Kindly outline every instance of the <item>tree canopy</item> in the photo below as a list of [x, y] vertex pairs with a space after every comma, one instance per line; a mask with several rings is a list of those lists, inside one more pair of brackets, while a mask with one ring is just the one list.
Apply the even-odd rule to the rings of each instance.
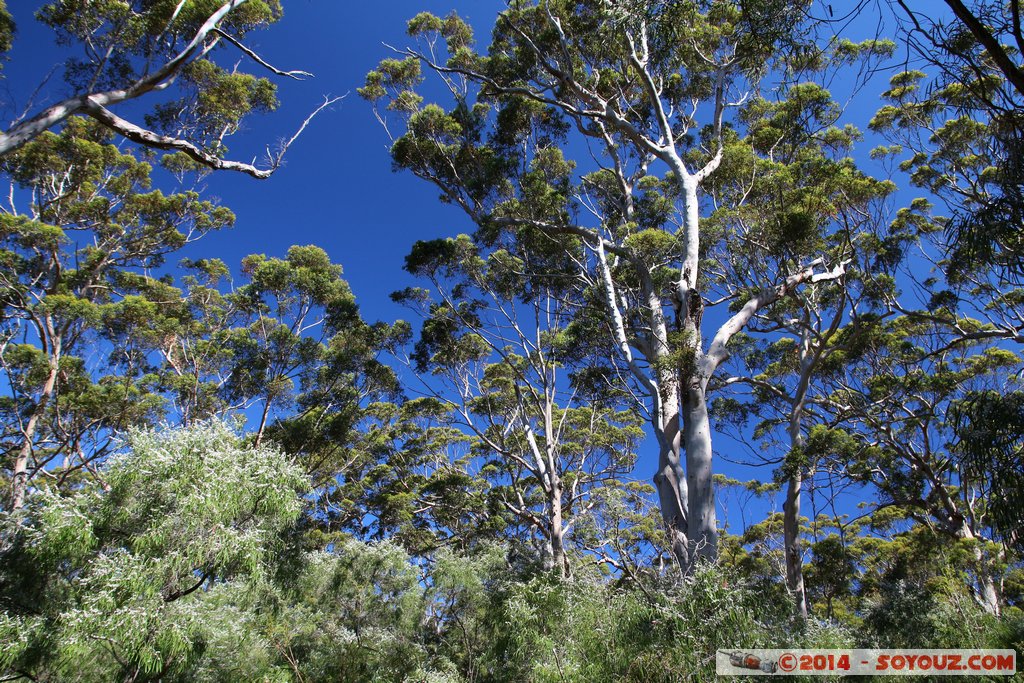
[[[326, 149], [363, 137], [386, 145], [377, 159], [294, 171], [333, 179], [328, 220], [297, 191], [273, 237], [258, 230], [274, 194], [241, 200], [219, 169], [268, 178], [295, 136], [261, 162], [238, 162], [227, 145], [282, 103], [276, 83], [310, 76], [272, 65], [285, 4], [272, 0], [49, 1], [29, 10], [0, 2], [1, 78], [18, 79], [25, 23], [53, 35], [62, 54], [59, 93], [41, 84], [0, 138], [0, 429], [0, 679], [35, 681], [711, 681], [717, 654], [772, 648], [1024, 648], [1024, 458], [1020, 173], [1020, 3], [946, 0], [947, 14], [909, 1], [857, 5], [850, 17], [792, 0], [514, 0], [482, 16], [476, 5], [446, 14], [412, 13], [401, 40], [358, 56], [364, 129], [309, 130]], [[403, 244], [349, 217], [354, 205], [415, 222]], [[394, 172], [374, 196], [352, 196], [351, 173], [372, 174], [374, 160]], [[368, 264], [355, 255], [363, 241], [379, 252]], [[867, 33], [857, 11], [879, 19]], [[384, 292], [366, 291], [368, 269]], [[405, 268], [384, 273], [385, 255]]]

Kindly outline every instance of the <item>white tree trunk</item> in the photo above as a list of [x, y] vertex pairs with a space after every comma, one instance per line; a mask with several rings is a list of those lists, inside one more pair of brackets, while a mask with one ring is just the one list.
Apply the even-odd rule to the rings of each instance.
[[682, 409], [683, 419], [683, 444], [686, 454], [686, 474], [688, 494], [688, 522], [687, 535], [692, 561], [705, 560], [713, 562], [717, 560], [717, 533], [716, 510], [712, 477], [712, 460], [713, 456], [711, 434], [705, 390], [697, 381], [686, 392]]
[[561, 501], [561, 485], [556, 488], [552, 501], [551, 512], [550, 544], [551, 552], [552, 570], [557, 570], [562, 578], [567, 578], [568, 570], [564, 547], [564, 528]]
[[797, 620], [805, 622], [808, 616], [806, 594], [802, 566], [802, 555], [799, 538], [799, 521], [801, 509], [802, 475], [799, 471], [789, 478], [784, 506], [783, 522], [784, 540], [784, 548], [787, 588], [793, 601], [794, 615]]
[[[794, 617], [801, 622], [806, 621], [808, 616], [806, 594], [802, 566], [802, 552], [799, 536], [799, 523], [801, 510], [803, 474], [801, 462], [789, 477], [784, 505], [783, 524], [784, 548], [787, 588], [793, 601]], [[800, 379], [792, 402], [788, 429], [791, 450], [802, 450], [805, 443], [803, 432], [803, 422], [806, 397], [812, 371], [816, 356], [811, 353], [809, 332], [806, 327], [801, 336]]]
[[1001, 609], [998, 589], [994, 578], [988, 568], [983, 564], [979, 564], [978, 574], [979, 592], [979, 600], [983, 608], [990, 614], [997, 616], [1001, 616]]
[[[976, 600], [987, 613], [997, 616], [1001, 616], [1001, 608], [997, 583], [993, 570], [991, 559], [987, 557], [980, 546], [975, 545], [974, 550], [976, 581]], [[978, 543], [982, 541], [965, 522], [960, 535], [967, 539], [971, 539]]]
[[670, 548], [684, 575], [690, 571], [692, 564], [692, 558], [688, 545], [688, 523], [687, 519], [688, 501], [688, 483], [681, 463], [679, 419], [675, 399], [667, 402], [673, 413], [667, 424], [661, 424], [661, 417], [656, 417], [654, 426], [659, 445], [658, 468], [653, 479], [659, 498], [659, 506]]
[[10, 505], [10, 509], [15, 510], [23, 507], [28, 484], [28, 465], [32, 455], [34, 439], [38, 425], [54, 392], [59, 370], [59, 366], [61, 354], [61, 343], [59, 337], [53, 344], [49, 360], [49, 371], [38, 400], [23, 431], [23, 442], [15, 461], [13, 472]]

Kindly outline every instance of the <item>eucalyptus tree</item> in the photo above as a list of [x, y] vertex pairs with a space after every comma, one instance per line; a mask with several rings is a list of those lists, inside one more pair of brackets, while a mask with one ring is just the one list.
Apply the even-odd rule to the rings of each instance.
[[436, 300], [425, 290], [411, 289], [395, 294], [397, 299], [417, 306], [425, 319], [413, 356], [417, 371], [433, 377], [421, 388], [448, 406], [460, 424], [476, 438], [471, 448], [482, 464], [469, 469], [488, 481], [490, 493], [527, 533], [527, 538], [538, 539], [544, 566], [567, 575], [571, 567], [569, 548], [572, 528], [584, 517], [600, 515], [600, 487], [615, 486], [633, 467], [640, 431], [629, 409], [632, 400], [588, 374], [586, 359], [577, 358], [570, 329], [576, 312], [571, 293], [558, 278], [544, 278], [551, 261], [567, 258], [561, 248], [530, 247], [515, 239], [497, 246], [484, 256], [468, 235], [417, 243], [405, 262], [407, 270], [430, 281]]
[[[1024, 272], [1020, 239], [1021, 211], [1024, 183], [1020, 162], [1024, 124], [1020, 114], [1023, 94], [1012, 81], [1016, 68], [1004, 72], [1005, 65], [993, 51], [999, 44], [977, 38], [972, 27], [959, 20], [939, 21], [911, 11], [908, 42], [923, 54], [924, 70], [910, 69], [893, 75], [890, 88], [883, 96], [886, 101], [870, 125], [895, 143], [889, 150], [894, 157], [902, 157], [900, 168], [909, 174], [911, 184], [929, 193], [914, 199], [905, 210], [912, 215], [930, 257], [946, 275], [923, 283], [930, 300], [923, 302], [933, 317], [940, 304], [954, 310], [942, 319], [965, 339], [1007, 339], [1018, 343], [1024, 339], [1019, 298]], [[998, 7], [993, 3], [976, 3], [986, 23], [981, 29], [1006, 40], [1010, 35], [1010, 19], [1002, 13], [1017, 2]]]
[[[733, 375], [720, 382], [744, 391], [739, 397], [725, 397], [721, 404], [725, 418], [732, 408], [739, 416], [758, 419], [754, 432], [768, 447], [768, 460], [782, 463], [779, 473], [786, 484], [783, 512], [783, 546], [786, 579], [798, 618], [807, 619], [799, 535], [803, 481], [814, 469], [803, 451], [807, 432], [821, 417], [814, 405], [822, 390], [818, 378], [838, 370], [851, 339], [856, 337], [860, 319], [877, 319], [896, 292], [892, 273], [899, 264], [904, 241], [888, 225], [887, 199], [896, 187], [891, 182], [876, 180], [858, 172], [848, 156], [861, 134], [850, 125], [838, 129], [839, 107], [821, 86], [805, 81], [791, 87], [784, 100], [752, 104], [745, 113], [754, 147], [770, 158], [763, 161], [759, 182], [710, 181], [707, 190], [723, 208], [712, 215], [712, 221], [732, 224], [731, 233], [746, 241], [766, 241], [772, 244], [771, 255], [732, 249], [723, 250], [722, 259], [733, 261], [732, 279], [747, 282], [752, 289], [804, 253], [819, 253], [848, 263], [843, 277], [808, 284], [791, 295], [759, 310], [748, 324], [745, 335], [735, 340]], [[780, 444], [777, 431], [781, 429], [785, 435]], [[729, 195], [744, 193], [743, 201]]]
[[1005, 543], [1019, 552], [1024, 548], [1024, 449], [1024, 392], [1018, 389], [1011, 391], [982, 390], [966, 392], [951, 408], [951, 420], [956, 440], [955, 451], [960, 457], [965, 474], [980, 490], [987, 502], [986, 511], [993, 525]]
[[[150, 166], [111, 144], [107, 130], [84, 119], [70, 119], [59, 135], [47, 132], [1, 161], [13, 190], [0, 218], [3, 242], [2, 319], [3, 364], [10, 392], [4, 412], [5, 465], [11, 472], [10, 508], [21, 507], [29, 478], [41, 474], [56, 476], [47, 466], [59, 454], [65, 474], [88, 467], [109, 448], [109, 429], [155, 418], [161, 407], [145, 356], [151, 342], [172, 331], [177, 291], [149, 278], [142, 284], [132, 271], [157, 267], [168, 254], [204, 234], [234, 223], [231, 212], [190, 192], [168, 195], [150, 189]], [[103, 360], [96, 342], [118, 339], [110, 356]], [[158, 315], [161, 298], [167, 315]]]
[[380, 359], [408, 336], [405, 324], [368, 323], [363, 319], [341, 267], [317, 246], [291, 246], [283, 259], [251, 254], [242, 260], [243, 279], [233, 291], [223, 294], [230, 313], [224, 324], [219, 310], [206, 324], [225, 331], [222, 348], [230, 356], [220, 380], [220, 396], [227, 404], [256, 408], [252, 437], [257, 446], [268, 438], [294, 456], [312, 479], [313, 490], [308, 511], [314, 529], [333, 529], [339, 517], [350, 522], [365, 517], [373, 471], [391, 452], [387, 434], [401, 391], [396, 373]]
[[[348, 477], [360, 477], [368, 463], [377, 464], [387, 451], [379, 447], [380, 435], [374, 428], [401, 394], [397, 376], [379, 358], [405, 337], [405, 325], [364, 322], [341, 267], [319, 246], [291, 246], [282, 259], [256, 253], [242, 258], [240, 277], [233, 279], [227, 265], [217, 258], [185, 259], [179, 265], [187, 272], [177, 289], [168, 276], [160, 280], [135, 272], [121, 277], [138, 288], [147, 320], [121, 313], [115, 316], [118, 327], [149, 338], [140, 350], [169, 420], [184, 426], [245, 413], [251, 420], [251, 438], [257, 448], [269, 438], [298, 460], [312, 479], [311, 514]], [[123, 354], [132, 336], [107, 337], [115, 352]]]
[[[684, 568], [716, 554], [716, 515], [712, 484], [712, 451], [707, 394], [711, 378], [729, 354], [729, 342], [760, 312], [808, 283], [840, 278], [849, 254], [794, 253], [789, 260], [777, 260], [753, 286], [736, 276], [733, 260], [722, 259], [726, 242], [754, 259], [771, 256], [779, 245], [735, 235], [728, 223], [706, 221], [716, 208], [709, 183], [757, 182], [771, 154], [740, 134], [747, 126], [744, 116], [774, 97], [762, 83], [767, 74], [785, 72], [787, 59], [846, 60], [852, 51], [872, 54], [884, 46], [839, 43], [830, 55], [818, 50], [803, 32], [805, 16], [797, 4], [771, 1], [755, 3], [629, 3], [567, 2], [515, 3], [499, 16], [489, 48], [475, 52], [470, 27], [457, 16], [418, 15], [408, 25], [416, 44], [371, 71], [360, 94], [375, 104], [378, 117], [392, 135], [394, 163], [439, 187], [442, 200], [460, 207], [480, 226], [475, 238], [485, 246], [501, 235], [580, 246], [564, 276], [574, 278], [591, 304], [579, 321], [579, 338], [599, 349], [610, 374], [644, 398], [644, 414], [660, 449], [655, 484], [674, 553]], [[435, 75], [455, 102], [450, 109], [424, 102], [418, 91], [425, 70]], [[763, 137], [799, 135], [799, 117], [778, 130], [766, 129]], [[779, 224], [767, 219], [754, 225], [763, 232]], [[732, 303], [727, 315], [714, 306]], [[743, 203], [742, 192], [729, 199]]]
[[[944, 326], [950, 343], [969, 345], [980, 343], [1013, 348], [1024, 342], [1024, 246], [1021, 242], [1024, 199], [1024, 170], [1021, 165], [1024, 136], [1022, 72], [1011, 56], [1021, 47], [1020, 3], [963, 2], [948, 0], [954, 17], [938, 20], [901, 3], [908, 43], [922, 58], [923, 70], [909, 70], [893, 76], [885, 105], [876, 115], [871, 125], [898, 144], [892, 151], [907, 158], [901, 163], [914, 185], [930, 194], [914, 200], [908, 208], [928, 254], [945, 275], [923, 281], [924, 305], [904, 312], [920, 320], [929, 320]], [[1013, 434], [1019, 399], [1018, 391], [965, 391], [953, 407], [956, 444], [953, 451], [991, 506], [992, 519], [1009, 545], [1014, 545], [1018, 523], [1012, 490], [1021, 470]]]
[[[4, 268], [2, 287], [2, 362], [8, 389], [2, 408], [5, 466], [11, 473], [10, 507], [21, 507], [29, 478], [42, 477], [61, 485], [96, 467], [118, 432], [162, 418], [187, 425], [259, 405], [254, 437], [258, 446], [271, 425], [297, 454], [310, 452], [309, 443], [350, 447], [365, 405], [397, 394], [395, 375], [377, 359], [399, 328], [365, 323], [339, 267], [319, 247], [292, 247], [284, 260], [253, 254], [242, 261], [242, 280], [235, 289], [226, 264], [216, 259], [186, 260], [180, 288], [169, 273], [158, 277], [166, 259], [204, 234], [234, 224], [233, 213], [189, 191], [168, 195], [150, 189], [150, 165], [110, 144], [112, 134], [91, 121], [74, 117], [58, 134], [47, 132], [1, 161], [13, 189], [0, 220]], [[332, 480], [337, 464], [322, 451], [307, 464], [320, 475], [318, 483]]]
[[742, 398], [728, 397], [714, 407], [724, 418], [736, 420], [746, 429], [748, 418], [756, 418], [754, 434], [766, 449], [761, 456], [765, 461], [779, 465], [775, 476], [785, 484], [782, 518], [782, 549], [786, 585], [793, 602], [796, 619], [807, 620], [808, 608], [803, 572], [804, 544], [801, 540], [803, 492], [808, 482], [812, 485], [816, 467], [805, 450], [807, 434], [822, 417], [816, 407], [820, 377], [834, 371], [836, 362], [841, 363], [844, 349], [841, 339], [849, 330], [841, 325], [848, 313], [849, 297], [846, 291], [822, 291], [810, 286], [802, 294], [794, 310], [785, 312], [782, 320], [765, 320], [766, 327], [782, 332], [784, 336], [762, 348], [754, 345], [740, 353], [749, 372], [726, 378], [725, 383], [746, 385]]
[[829, 462], [833, 474], [869, 485], [879, 494], [875, 508], [895, 507], [912, 520], [950, 541], [970, 558], [970, 580], [977, 602], [995, 615], [1001, 611], [1001, 577], [1012, 557], [994, 532], [985, 476], [979, 478], [958, 456], [955, 435], [956, 408], [966, 392], [992, 390], [1002, 392], [1014, 389], [1020, 359], [1009, 350], [950, 342], [941, 325], [907, 316], [889, 321], [879, 321], [861, 333], [845, 354], [846, 368], [828, 378], [830, 395], [820, 403], [829, 414], [829, 423], [812, 428], [805, 446], [806, 452]]
[[234, 402], [258, 401], [261, 405], [254, 436], [257, 445], [261, 442], [277, 406], [287, 408], [299, 400], [303, 411], [316, 411], [323, 421], [347, 409], [339, 406], [364, 401], [384, 391], [397, 389], [393, 375], [375, 359], [390, 330], [388, 326], [371, 327], [361, 319], [353, 294], [338, 265], [319, 246], [290, 246], [285, 258], [271, 258], [259, 253], [242, 259], [243, 284], [225, 297], [238, 312], [229, 338], [224, 343], [231, 356], [231, 366], [222, 390]]
[[[312, 75], [300, 70], [284, 71], [271, 65], [243, 42], [248, 33], [268, 27], [282, 17], [280, 0], [174, 0], [98, 3], [79, 0], [55, 0], [42, 5], [35, 17], [53, 30], [59, 43], [73, 48], [66, 62], [65, 81], [73, 95], [30, 114], [35, 102], [27, 102], [25, 113], [0, 134], [0, 155], [7, 155], [73, 116], [89, 117], [115, 134], [146, 147], [174, 153], [171, 165], [240, 171], [257, 178], [268, 178], [279, 166], [285, 151], [319, 111], [337, 99], [327, 99], [275, 153], [269, 153], [266, 166], [226, 159], [226, 139], [240, 130], [242, 120], [252, 112], [270, 112], [278, 106], [274, 82], [240, 70], [236, 62], [239, 56], [280, 77], [302, 79]], [[176, 92], [175, 99], [152, 105], [143, 126], [114, 112], [112, 107], [164, 91]], [[8, 12], [0, 6], [0, 49], [10, 49], [14, 25]], [[234, 66], [218, 65], [217, 54]]]
[[1024, 249], [1020, 241], [1024, 187], [1024, 172], [1020, 161], [1024, 135], [1024, 119], [1020, 114], [1024, 96], [1024, 70], [1013, 59], [1024, 47], [1019, 0], [1005, 2], [945, 0], [953, 16], [933, 14], [899, 1], [898, 13], [909, 48], [916, 53], [926, 72], [909, 71], [892, 90], [894, 105], [880, 112], [880, 124], [905, 139], [906, 117], [892, 114], [911, 111], [912, 126], [925, 129], [928, 133], [909, 140], [907, 167], [945, 203], [952, 215], [945, 225], [947, 268], [954, 281], [966, 278], [969, 284], [987, 271], [1008, 286], [1019, 287], [1024, 273]]

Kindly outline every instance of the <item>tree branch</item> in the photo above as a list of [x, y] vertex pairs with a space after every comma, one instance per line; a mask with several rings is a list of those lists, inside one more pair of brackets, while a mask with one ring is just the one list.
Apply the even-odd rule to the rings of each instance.
[[88, 93], [69, 98], [48, 108], [34, 117], [15, 126], [10, 130], [0, 134], [0, 156], [16, 150], [40, 134], [93, 104], [103, 107], [136, 98], [151, 91], [163, 89], [170, 85], [180, 71], [196, 54], [205, 52], [203, 46], [207, 37], [228, 14], [248, 0], [229, 0], [209, 16], [186, 47], [152, 74], [140, 78], [127, 88], [96, 93]]
[[822, 259], [816, 259], [799, 272], [787, 277], [783, 283], [773, 288], [765, 288], [753, 297], [717, 331], [705, 356], [702, 370], [706, 381], [714, 371], [729, 355], [727, 344], [735, 334], [742, 330], [755, 314], [788, 294], [801, 283], [834, 280], [844, 276], [846, 265], [850, 262], [845, 260], [831, 270], [821, 273], [815, 273], [815, 267], [822, 263]]
[[280, 167], [284, 154], [290, 146], [301, 134], [315, 116], [332, 103], [339, 101], [342, 97], [328, 98], [307, 117], [293, 136], [285, 142], [277, 153], [270, 156], [270, 164], [268, 168], [259, 168], [252, 164], [222, 159], [203, 150], [189, 141], [159, 134], [140, 127], [118, 116], [98, 103], [88, 98], [81, 111], [113, 130], [127, 139], [147, 147], [169, 151], [183, 152], [197, 162], [214, 170], [226, 170], [242, 172], [258, 179], [267, 179]]
[[274, 73], [281, 76], [292, 78], [296, 80], [302, 80], [313, 77], [312, 73], [300, 70], [283, 71], [273, 66], [261, 58], [258, 54], [224, 31], [218, 28], [214, 28], [212, 32], [216, 33], [231, 43], [259, 64]]
[[204, 572], [196, 583], [188, 588], [170, 593], [167, 597], [164, 598], [164, 602], [169, 603], [186, 596], [196, 591], [210, 578], [211, 574], [208, 570]]
[[1024, 73], [1011, 59], [997, 39], [981, 21], [959, 0], [944, 0], [956, 16], [986, 50], [1002, 73], [1020, 94], [1024, 96]]
[[[307, 117], [294, 135], [274, 154], [270, 154], [270, 168], [259, 168], [252, 164], [222, 159], [203, 150], [197, 145], [186, 140], [159, 134], [136, 125], [112, 113], [108, 107], [170, 86], [186, 64], [207, 54], [221, 37], [236, 46], [260, 65], [278, 75], [299, 80], [313, 75], [301, 70], [285, 71], [274, 67], [238, 40], [219, 28], [219, 24], [233, 11], [248, 0], [228, 0], [210, 14], [185, 48], [155, 71], [141, 77], [126, 88], [94, 93], [90, 92], [74, 96], [47, 108], [30, 119], [22, 121], [0, 135], [0, 156], [17, 150], [45, 131], [78, 114], [88, 115], [125, 138], [150, 148], [183, 152], [195, 161], [211, 169], [242, 172], [258, 179], [268, 178], [280, 166], [284, 153], [320, 111], [342, 98], [326, 98], [323, 104]], [[171, 22], [185, 3], [180, 1]]]

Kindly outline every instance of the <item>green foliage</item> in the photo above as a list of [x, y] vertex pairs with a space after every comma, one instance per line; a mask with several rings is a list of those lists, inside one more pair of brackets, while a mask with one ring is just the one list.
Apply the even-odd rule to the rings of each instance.
[[1024, 462], [1020, 440], [1024, 415], [1024, 395], [1019, 390], [1002, 394], [992, 391], [968, 392], [952, 406], [953, 431], [957, 439], [955, 450], [963, 463], [965, 477], [973, 484], [982, 488], [988, 504], [986, 511], [1006, 542], [1020, 550], [1024, 549], [1024, 538], [1020, 533], [1024, 520], [1021, 516], [1024, 509], [1024, 501], [1020, 498], [1024, 489]]
[[371, 545], [350, 541], [325, 552], [306, 554], [295, 575], [282, 587], [267, 586], [264, 607], [266, 616], [259, 620], [258, 633], [277, 655], [280, 668], [287, 660], [296, 681], [392, 681], [411, 680], [424, 664], [425, 649], [419, 639], [419, 622], [422, 617], [423, 591], [417, 583], [417, 574], [407, 555], [396, 546], [387, 542]]
[[258, 401], [261, 408], [255, 439], [258, 443], [268, 430], [305, 462], [319, 487], [331, 485], [351, 446], [363, 403], [396, 394], [396, 375], [377, 360], [378, 353], [402, 339], [403, 327], [364, 323], [340, 268], [317, 246], [294, 246], [283, 259], [254, 255], [242, 260], [242, 282], [235, 288], [227, 264], [212, 258], [181, 262], [186, 273], [179, 282], [149, 274], [188, 242], [234, 223], [232, 213], [192, 191], [166, 195], [150, 188], [150, 166], [109, 143], [111, 135], [94, 123], [72, 118], [59, 134], [46, 133], [2, 161], [4, 171], [35, 199], [24, 215], [11, 211], [0, 217], [0, 260], [15, 277], [4, 282], [2, 332], [4, 341], [28, 327], [30, 344], [4, 344], [2, 361], [10, 379], [11, 397], [0, 407], [6, 468], [33, 480], [45, 466], [59, 486], [72, 486], [108, 454], [112, 436], [128, 428], [167, 417], [188, 425]]
[[[213, 0], [50, 0], [35, 10], [35, 19], [53, 31], [58, 45], [64, 49], [64, 81], [69, 92], [58, 106], [33, 114], [27, 109], [2, 136], [4, 154], [10, 154], [48, 130], [55, 130], [75, 115], [89, 115], [109, 131], [155, 150], [178, 150], [167, 157], [166, 166], [176, 172], [229, 168], [266, 178], [280, 163], [280, 153], [265, 171], [245, 163], [223, 164], [227, 138], [240, 130], [242, 120], [253, 112], [268, 112], [277, 108], [276, 87], [270, 80], [245, 73], [234, 56], [230, 67], [217, 64], [224, 52], [240, 51], [265, 67], [270, 67], [242, 42], [249, 32], [268, 27], [283, 16], [279, 0], [254, 0], [227, 4]], [[107, 110], [108, 106], [163, 91], [172, 94], [138, 113], [148, 130]], [[5, 5], [0, 5], [0, 54], [12, 48], [14, 26]], [[31, 97], [25, 106], [34, 107]]]
[[180, 77], [184, 96], [174, 101], [155, 105], [153, 113], [147, 115], [147, 124], [152, 127], [178, 135], [187, 134], [190, 139], [215, 152], [223, 151], [223, 139], [239, 130], [242, 119], [253, 112], [268, 113], [277, 109], [276, 87], [271, 80], [223, 68], [209, 60], [197, 60], [183, 67]]
[[5, 2], [0, 1], [0, 59], [6, 58], [3, 54], [11, 49], [16, 27], [12, 17], [6, 7]]
[[[852, 159], [861, 137], [824, 84], [894, 53], [890, 40], [814, 42], [804, 2], [510, 2], [481, 51], [463, 18], [419, 13], [406, 26], [420, 53], [383, 59], [358, 90], [394, 134], [392, 161], [433, 184], [476, 222], [475, 234], [415, 243], [404, 266], [432, 288], [409, 287], [393, 296], [424, 320], [414, 345], [411, 325], [365, 322], [339, 265], [315, 245], [244, 257], [239, 276], [213, 255], [180, 262], [181, 278], [158, 273], [191, 239], [233, 224], [233, 214], [189, 189], [169, 194], [151, 187], [151, 168], [97, 124], [74, 118], [0, 160], [25, 211], [0, 211], [0, 358], [8, 391], [0, 400], [0, 446], [15, 496], [0, 517], [0, 677], [94, 681], [711, 681], [718, 647], [1017, 647], [1022, 645], [1019, 357], [1021, 290], [1005, 286], [1019, 266], [1019, 115], [985, 97], [1016, 103], [969, 34], [946, 35], [973, 66], [936, 85], [924, 72], [897, 72], [870, 128], [893, 138], [872, 159], [909, 155], [900, 167], [924, 195], [889, 214], [895, 184], [870, 177]], [[843, 485], [866, 502], [863, 515], [798, 518], [811, 620], [793, 623], [780, 537], [786, 512], [772, 513], [721, 540], [719, 563], [699, 563], [681, 579], [675, 540], [652, 509], [654, 487], [630, 479], [649, 419], [664, 459], [689, 456], [676, 444], [705, 426], [684, 412], [658, 412], [680, 397], [692, 407], [723, 385], [739, 390], [712, 403], [719, 424], [733, 427], [779, 469], [767, 484], [712, 476], [719, 488], [765, 499], [791, 483]], [[89, 44], [66, 64], [74, 91], [123, 86], [178, 50], [221, 3], [216, 0], [57, 0], [37, 12], [66, 45]], [[216, 63], [212, 52], [180, 70], [177, 92], [152, 109], [148, 123], [220, 155], [247, 115], [277, 108], [273, 83]], [[919, 288], [925, 309], [908, 312], [901, 291], [916, 247], [943, 234], [948, 258]], [[702, 318], [729, 318], [754, 306], [754, 316], [727, 341], [735, 375], [718, 384]], [[280, 18], [277, 0], [250, 0], [231, 11], [220, 28], [239, 38]], [[406, 399], [398, 372], [381, 359], [406, 348], [422, 380]], [[181, 181], [200, 167], [185, 154], [159, 161]], [[429, 103], [428, 69], [447, 87], [450, 102]], [[210, 418], [244, 413], [252, 427], [243, 435]], [[13, 24], [0, 0], [0, 53], [10, 48]], [[954, 219], [932, 215], [952, 198]], [[186, 426], [146, 431], [163, 418]], [[702, 127], [704, 110], [727, 112]]]
[[[33, 200], [20, 214], [13, 205], [0, 219], [0, 260], [5, 266], [4, 294], [0, 311], [0, 336], [7, 341], [21, 330], [32, 329], [24, 345], [4, 346], [2, 361], [10, 379], [10, 397], [2, 416], [6, 469], [34, 473], [60, 457], [64, 465], [49, 470], [67, 485], [110, 449], [110, 430], [155, 421], [166, 408], [147, 354], [166, 345], [187, 318], [178, 289], [138, 272], [161, 266], [167, 256], [191, 240], [234, 223], [234, 214], [191, 191], [168, 194], [150, 188], [150, 165], [110, 144], [110, 135], [98, 125], [81, 119], [70, 119], [59, 134], [46, 132], [0, 162], [2, 171]], [[121, 350], [106, 357], [92, 352], [105, 343]], [[77, 462], [73, 463], [67, 448], [77, 447]]]
[[16, 647], [4, 647], [0, 668], [57, 677], [73, 672], [79, 680], [109, 680], [110, 675], [136, 675], [181, 670], [202, 654], [207, 625], [194, 603], [218, 583], [258, 581], [272, 569], [275, 554], [281, 547], [281, 533], [293, 524], [301, 510], [306, 481], [301, 471], [277, 450], [246, 448], [223, 423], [207, 423], [186, 431], [132, 432], [125, 451], [105, 464], [101, 482], [91, 483], [67, 496], [42, 492], [30, 496], [26, 508], [3, 516], [4, 557], [1, 584], [6, 630], [15, 636]]

